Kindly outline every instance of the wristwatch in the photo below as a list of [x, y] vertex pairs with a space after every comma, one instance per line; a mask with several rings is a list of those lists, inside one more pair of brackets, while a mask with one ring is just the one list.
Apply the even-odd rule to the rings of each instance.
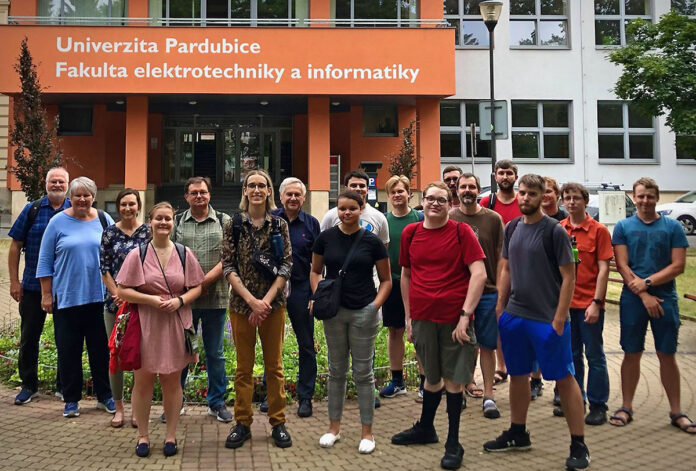
[[603, 300], [598, 298], [595, 298], [591, 301], [594, 303], [601, 306], [603, 304]]
[[652, 280], [651, 282], [650, 278], [646, 278], [644, 281], [645, 281], [645, 285], [648, 287], [651, 287], [652, 285]]
[[464, 310], [461, 310], [460, 315], [460, 317], [464, 317], [465, 316], [471, 318], [473, 315], [473, 311], [472, 313], [468, 313]]

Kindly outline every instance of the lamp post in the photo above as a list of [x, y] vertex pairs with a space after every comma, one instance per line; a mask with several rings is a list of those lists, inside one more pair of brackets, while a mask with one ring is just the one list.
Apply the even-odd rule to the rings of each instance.
[[495, 167], [497, 154], [496, 149], [495, 109], [494, 86], [494, 63], [493, 59], [494, 41], [494, 31], [499, 19], [503, 5], [502, 1], [494, 0], [488, 0], [480, 3], [480, 11], [484, 22], [489, 32], [489, 55], [490, 77], [490, 102], [491, 136], [491, 196], [497, 191], [495, 176]]

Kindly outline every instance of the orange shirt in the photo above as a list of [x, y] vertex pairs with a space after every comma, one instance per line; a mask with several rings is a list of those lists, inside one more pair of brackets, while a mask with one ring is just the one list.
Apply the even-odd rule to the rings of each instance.
[[609, 261], [613, 256], [613, 251], [610, 233], [606, 227], [593, 219], [590, 215], [586, 214], [585, 220], [578, 227], [573, 227], [570, 221], [570, 217], [563, 219], [560, 223], [566, 230], [571, 237], [575, 235], [579, 254], [580, 262], [577, 269], [575, 288], [570, 307], [576, 309], [585, 309], [591, 304], [594, 297], [596, 282], [599, 270], [598, 265], [599, 260]]

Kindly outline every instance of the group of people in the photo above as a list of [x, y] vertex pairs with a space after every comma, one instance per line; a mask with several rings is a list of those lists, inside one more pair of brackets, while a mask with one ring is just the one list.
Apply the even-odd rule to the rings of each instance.
[[[136, 219], [142, 207], [138, 191], [126, 188], [117, 195], [118, 222], [93, 207], [97, 186], [86, 176], [70, 181], [64, 168], [51, 169], [46, 178], [47, 197], [26, 206], [12, 228], [9, 261], [12, 297], [20, 302], [21, 332], [19, 367], [22, 386], [14, 404], [27, 404], [37, 393], [38, 343], [47, 311], [53, 313], [58, 355], [58, 388], [65, 402], [63, 416], [78, 417], [82, 386], [82, 344], [86, 340], [98, 408], [113, 414], [112, 427], [124, 426], [123, 372], [109, 372], [108, 338], [122, 302], [137, 304], [140, 313], [142, 367], [134, 372], [131, 425], [138, 428], [137, 456], [151, 454], [148, 426], [153, 386], [158, 376], [162, 387], [165, 429], [164, 456], [177, 454], [176, 425], [183, 410], [182, 391], [189, 364], [199, 359], [186, 348], [184, 329], [201, 326], [208, 382], [208, 413], [222, 422], [235, 422], [224, 446], [240, 448], [251, 436], [256, 334], [262, 345], [266, 396], [261, 408], [268, 413], [274, 445], [283, 448], [293, 445], [285, 423], [285, 392], [282, 353], [286, 312], [298, 341], [298, 416], [311, 417], [317, 371], [314, 342], [313, 294], [322, 279], [342, 278], [339, 313], [323, 322], [329, 360], [328, 429], [319, 439], [320, 447], [330, 448], [339, 440], [348, 369], [352, 363], [362, 427], [358, 451], [367, 455], [376, 449], [372, 428], [375, 406], [374, 351], [380, 320], [388, 328], [390, 380], [378, 395], [390, 399], [406, 393], [403, 370], [405, 339], [414, 343], [421, 378], [417, 401], [422, 403], [420, 418], [412, 427], [391, 437], [394, 445], [437, 443], [434, 417], [444, 395], [449, 423], [442, 468], [459, 469], [465, 452], [459, 440], [460, 418], [467, 396], [482, 399], [482, 414], [491, 420], [500, 417], [493, 386], [510, 378], [510, 428], [482, 446], [487, 453], [531, 448], [526, 422], [528, 403], [542, 393], [542, 377], [556, 382], [554, 415], [565, 416], [571, 437], [568, 469], [588, 468], [590, 456], [584, 441], [584, 424], [601, 425], [607, 421], [609, 381], [602, 343], [605, 300], [610, 261], [613, 257], [625, 283], [621, 297], [622, 405], [608, 420], [619, 427], [630, 423], [647, 323], [651, 324], [673, 425], [686, 432], [696, 434], [696, 425], [680, 410], [679, 373], [675, 358], [679, 320], [674, 280], [684, 269], [687, 240], [679, 224], [655, 212], [660, 189], [652, 179], [642, 178], [632, 186], [638, 214], [619, 222], [612, 234], [585, 212], [590, 195], [580, 183], [557, 184], [552, 178], [529, 174], [519, 177], [515, 163], [503, 159], [494, 166], [498, 191], [480, 200], [479, 177], [452, 166], [443, 169], [443, 180], [426, 185], [419, 210], [410, 207], [410, 180], [396, 175], [384, 185], [392, 210], [385, 215], [367, 203], [369, 178], [361, 169], [348, 172], [336, 205], [320, 221], [302, 210], [307, 188], [298, 178], [288, 178], [279, 185], [281, 208], [275, 208], [272, 179], [262, 170], [249, 171], [243, 182], [241, 212], [231, 217], [212, 208], [209, 179], [193, 176], [184, 185], [188, 209], [178, 215], [168, 202], [155, 204], [145, 225]], [[227, 383], [222, 344], [228, 315], [236, 354], [234, 415], [224, 406]], [[21, 249], [25, 250], [25, 267], [22, 283], [17, 276]], [[483, 388], [472, 381], [479, 356]], [[588, 362], [587, 387], [584, 378], [584, 356]]]

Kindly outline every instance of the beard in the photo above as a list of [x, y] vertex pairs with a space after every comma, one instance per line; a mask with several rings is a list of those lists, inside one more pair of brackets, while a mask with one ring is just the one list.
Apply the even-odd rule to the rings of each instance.
[[65, 191], [47, 191], [47, 196], [48, 194], [49, 198], [56, 198], [54, 199], [61, 198], [65, 198], [67, 194], [67, 190]]
[[505, 191], [508, 191], [512, 189], [514, 185], [514, 182], [510, 182], [510, 181], [506, 179], [498, 183], [499, 188]]
[[529, 204], [524, 206], [520, 205], [520, 210], [523, 215], [531, 215], [535, 213], [540, 209], [541, 203], [539, 202], [540, 203], [535, 206]]
[[472, 193], [466, 192], [458, 196], [459, 201], [464, 205], [468, 205], [475, 204], [476, 202], [477, 196]]

